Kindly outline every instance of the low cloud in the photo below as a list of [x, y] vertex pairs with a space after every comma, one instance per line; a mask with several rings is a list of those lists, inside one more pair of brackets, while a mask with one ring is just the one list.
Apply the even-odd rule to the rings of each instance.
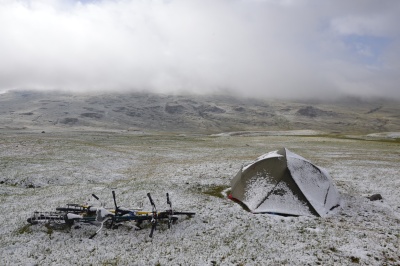
[[394, 97], [400, 99], [398, 85], [400, 81], [400, 33], [399, 24], [400, 2], [396, 0], [379, 3], [373, 0], [337, 1], [327, 1], [215, 0], [176, 0], [132, 1], [126, 0], [104, 1], [68, 1], [54, 0], [16, 1], [0, 0], [0, 90], [19, 89], [94, 91], [146, 90], [167, 93], [181, 92], [208, 93], [220, 91], [242, 95], [280, 98], [297, 97], [333, 97], [343, 95]]

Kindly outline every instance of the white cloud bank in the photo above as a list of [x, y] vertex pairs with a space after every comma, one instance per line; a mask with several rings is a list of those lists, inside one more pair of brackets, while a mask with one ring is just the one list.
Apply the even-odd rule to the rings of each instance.
[[84, 91], [113, 90], [148, 90], [167, 93], [183, 91], [190, 91], [199, 93], [221, 91], [251, 96], [274, 97], [330, 97], [344, 94], [400, 98], [400, 11], [400, 1], [394, 0], [381, 1], [369, 0], [338, 1], [284, 0], [117, 0], [110, 1], [37, 0], [0, 0], [0, 90], [17, 89], [35, 89]]

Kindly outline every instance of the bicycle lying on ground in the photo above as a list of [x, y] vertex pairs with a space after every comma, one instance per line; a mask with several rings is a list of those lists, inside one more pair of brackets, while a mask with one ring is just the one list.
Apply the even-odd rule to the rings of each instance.
[[[179, 215], [184, 215], [190, 217], [196, 214], [193, 212], [186, 212], [174, 211], [172, 208], [172, 204], [168, 193], [166, 193], [168, 209], [164, 211], [158, 211], [152, 198], [150, 193], [146, 193], [152, 206], [152, 211], [143, 211], [141, 207], [129, 209], [117, 205], [115, 191], [112, 191], [112, 193], [114, 204], [114, 208], [105, 208], [102, 203], [100, 207], [76, 204], [68, 204], [64, 207], [57, 207], [55, 212], [34, 212], [33, 216], [28, 218], [27, 222], [33, 225], [36, 224], [64, 224], [71, 226], [76, 223], [86, 223], [100, 225], [100, 227], [90, 238], [94, 237], [102, 230], [105, 224], [109, 228], [116, 228], [122, 223], [130, 221], [136, 222], [137, 229], [142, 229], [141, 224], [145, 221], [151, 222], [151, 229], [149, 237], [152, 237], [160, 220], [161, 221], [167, 221], [169, 229], [173, 223], [177, 221]], [[95, 194], [91, 194], [95, 199], [100, 200]]]

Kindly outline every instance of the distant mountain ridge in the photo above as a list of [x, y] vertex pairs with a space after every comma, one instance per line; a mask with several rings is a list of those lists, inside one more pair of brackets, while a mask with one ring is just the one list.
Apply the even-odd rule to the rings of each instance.
[[358, 100], [328, 101], [288, 101], [278, 100], [237, 98], [223, 95], [169, 95], [146, 93], [126, 93], [78, 94], [55, 92], [11, 91], [0, 95], [0, 129], [32, 129], [43, 130], [51, 128], [63, 130], [72, 128], [81, 129], [149, 130], [171, 132], [189, 132], [206, 134], [237, 131], [312, 130], [317, 130], [329, 133], [360, 133], [364, 134], [382, 132], [400, 131], [400, 106], [398, 102], [379, 100], [362, 101]]

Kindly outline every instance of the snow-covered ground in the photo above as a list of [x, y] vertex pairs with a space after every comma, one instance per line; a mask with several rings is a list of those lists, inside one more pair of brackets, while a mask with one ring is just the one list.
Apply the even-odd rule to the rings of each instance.
[[[109, 132], [50, 132], [25, 134], [9, 132], [0, 132], [0, 228], [0, 265], [242, 265], [347, 265], [351, 264], [372, 265], [400, 265], [400, 151], [398, 142], [367, 141], [310, 136], [228, 136], [203, 136]], [[214, 192], [229, 187], [230, 181], [241, 167], [264, 153], [285, 147], [328, 170], [342, 196], [343, 204], [336, 214], [326, 218], [308, 217], [285, 217], [269, 215], [257, 215], [246, 212], [238, 205]], [[169, 191], [175, 210], [196, 211], [195, 217], [180, 219], [170, 231], [164, 223], [151, 240], [148, 236], [150, 227], [135, 232], [131, 223], [114, 230], [107, 229], [93, 239], [88, 238], [98, 227], [88, 225], [59, 230], [42, 226], [28, 226], [26, 220], [33, 211], [50, 211], [66, 203], [96, 203], [89, 197], [93, 192], [106, 202], [108, 207], [112, 205], [111, 189], [116, 191], [118, 204], [129, 208], [143, 202], [146, 209], [152, 209], [145, 194], [150, 191], [159, 210], [167, 208], [165, 193]], [[369, 201], [366, 197], [379, 192], [383, 197], [383, 201]]]
[[368, 134], [367, 137], [374, 138], [383, 139], [381, 138], [395, 139], [399, 139], [400, 137], [400, 132], [383, 132], [381, 133], [376, 133]]

